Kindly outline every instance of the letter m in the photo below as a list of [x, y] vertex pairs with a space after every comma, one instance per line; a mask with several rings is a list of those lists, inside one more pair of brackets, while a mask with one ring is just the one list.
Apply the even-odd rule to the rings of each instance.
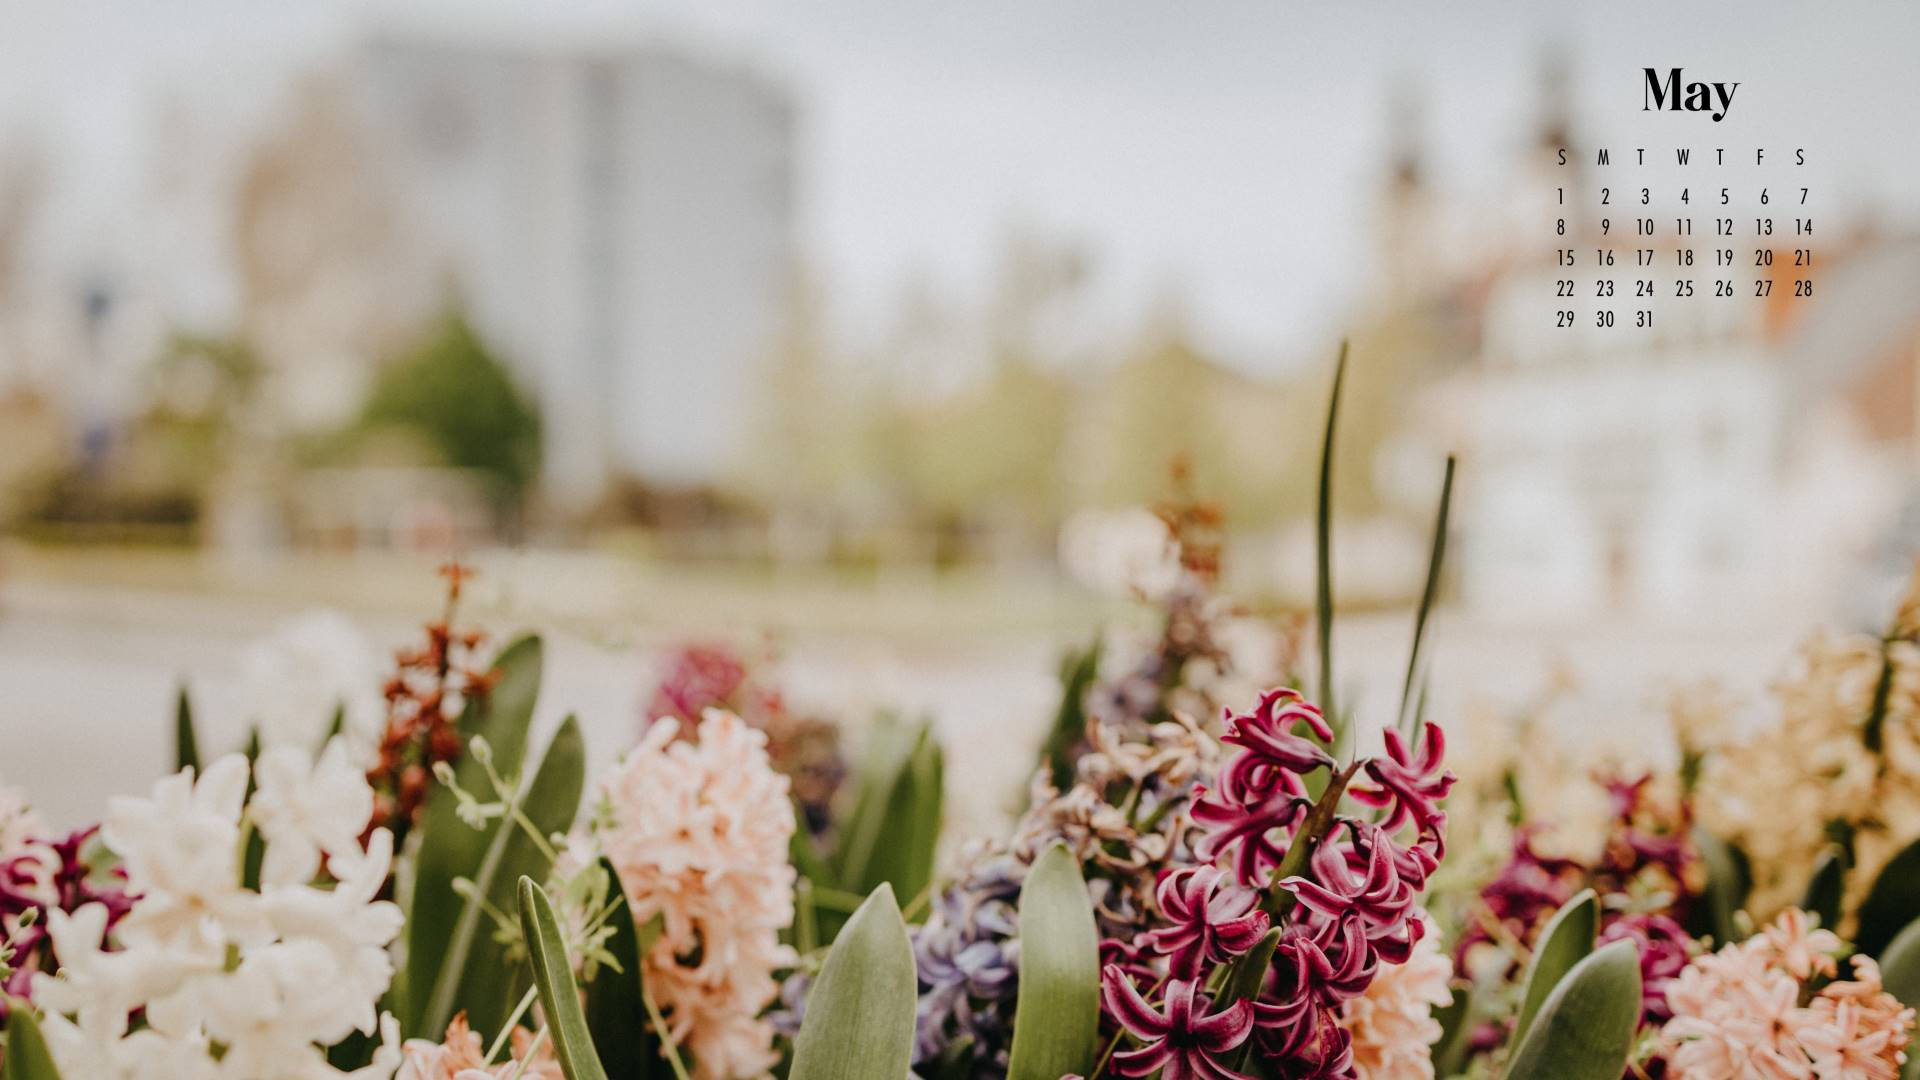
[[1655, 68], [1644, 68], [1646, 83], [1643, 94], [1643, 111], [1663, 109], [1670, 99], [1673, 103], [1673, 108], [1677, 110], [1681, 104], [1680, 84], [1681, 68], [1675, 67], [1668, 72], [1666, 84], [1662, 86]]

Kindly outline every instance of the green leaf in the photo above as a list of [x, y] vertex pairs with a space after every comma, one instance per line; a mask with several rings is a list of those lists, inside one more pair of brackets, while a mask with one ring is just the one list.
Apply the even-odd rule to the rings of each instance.
[[1857, 951], [1877, 958], [1899, 932], [1920, 915], [1920, 841], [1905, 847], [1892, 858], [1874, 881], [1858, 910], [1858, 927], [1854, 943]]
[[196, 774], [200, 771], [201, 763], [188, 689], [184, 683], [177, 688], [174, 724], [175, 750], [175, 772], [188, 768], [194, 769]]
[[1545, 1001], [1564, 976], [1593, 951], [1599, 926], [1598, 902], [1593, 890], [1587, 888], [1572, 898], [1558, 910], [1538, 935], [1528, 966], [1523, 997], [1512, 1036], [1512, 1045], [1519, 1045]]
[[345, 729], [345, 702], [336, 705], [329, 723], [316, 749], [316, 754], [323, 750], [333, 738], [343, 733]]
[[1802, 909], [1819, 917], [1821, 926], [1830, 930], [1837, 926], [1841, 917], [1847, 867], [1846, 852], [1837, 845], [1829, 845], [1817, 860], [1801, 904]]
[[[1879, 960], [1884, 989], [1906, 1006], [1920, 1008], [1920, 919], [1916, 919], [1900, 932], [1883, 951]], [[1920, 1077], [1920, 1056], [1910, 1048], [1908, 1061], [1901, 1074], [1902, 1080]]]
[[1020, 949], [1019, 981], [1008, 1080], [1057, 1080], [1065, 1074], [1090, 1074], [1097, 1051], [1099, 1019], [1099, 940], [1092, 904], [1077, 861], [1063, 844], [1055, 844], [1032, 865], [1020, 894], [1018, 914]]
[[1916, 919], [1901, 931], [1884, 949], [1879, 960], [1884, 989], [1906, 1005], [1920, 1008], [1920, 919]]
[[544, 891], [530, 878], [522, 876], [517, 883], [519, 916], [542, 1009], [550, 1030], [554, 1050], [567, 1080], [607, 1080], [608, 1075], [601, 1066], [585, 1017], [567, 951], [551, 905]]
[[588, 1028], [594, 1034], [600, 1062], [609, 1075], [629, 1080], [644, 1080], [660, 1058], [659, 1047], [650, 1030], [644, 995], [641, 936], [613, 864], [603, 855], [599, 865], [610, 881], [612, 909], [607, 920], [613, 931], [604, 946], [620, 970], [602, 964], [585, 987], [585, 1011]]
[[1348, 343], [1343, 340], [1339, 352], [1324, 432], [1320, 465], [1316, 515], [1316, 597], [1315, 610], [1319, 652], [1319, 706], [1328, 717], [1335, 714], [1333, 694], [1332, 637], [1333, 607], [1330, 533], [1332, 512], [1331, 489], [1336, 426], [1348, 354]]
[[1063, 662], [1061, 674], [1062, 696], [1043, 751], [1044, 762], [1050, 770], [1054, 786], [1063, 791], [1069, 789], [1074, 782], [1077, 762], [1076, 752], [1086, 740], [1085, 696], [1097, 677], [1102, 642], [1097, 638], [1087, 648], [1069, 653]]
[[861, 766], [859, 794], [838, 859], [838, 889], [863, 896], [882, 883], [891, 883], [897, 896], [917, 897], [931, 881], [943, 798], [944, 757], [927, 721], [910, 724], [884, 717], [877, 722]]
[[1230, 968], [1219, 996], [1219, 1004], [1223, 1006], [1254, 997], [1263, 984], [1283, 929], [1277, 926], [1271, 928], [1248, 952], [1235, 960]]
[[917, 981], [912, 948], [892, 888], [882, 883], [856, 911], [834, 943], [807, 1000], [805, 1016], [796, 1040], [789, 1080], [904, 1080], [911, 1066], [917, 998]]
[[1736, 916], [1744, 905], [1751, 885], [1751, 877], [1746, 857], [1739, 849], [1702, 828], [1696, 827], [1689, 835], [1706, 868], [1707, 880], [1689, 930], [1695, 936], [1712, 935], [1717, 947], [1742, 938]]
[[1410, 734], [1417, 724], [1412, 706], [1413, 693], [1425, 628], [1432, 608], [1436, 601], [1443, 568], [1451, 501], [1457, 458], [1449, 453], [1446, 460], [1426, 579], [1415, 622], [1399, 715], [1402, 732]]
[[[1217, 1001], [1222, 1006], [1255, 997], [1259, 993], [1271, 965], [1271, 960], [1283, 932], [1280, 926], [1269, 929], [1251, 950], [1234, 961], [1228, 972]], [[1238, 1051], [1233, 1066], [1236, 1071], [1248, 1073], [1255, 1040], [1248, 1039]]]
[[[258, 891], [264, 860], [265, 842], [258, 829], [249, 824], [246, 828], [242, 861], [242, 886], [249, 891]], [[258, 726], [251, 727], [244, 749], [244, 755], [248, 764], [248, 781], [246, 786], [245, 799], [250, 802], [256, 790], [254, 768], [262, 752], [262, 742]]]
[[[437, 973], [444, 967], [464, 902], [451, 883], [460, 876], [475, 879], [503, 824], [497, 820], [476, 831], [458, 818], [455, 794], [436, 784], [429, 793], [420, 823], [421, 841], [408, 913], [403, 1027], [409, 1035], [438, 1040], [444, 1033], [444, 1026], [430, 1030], [422, 1023]], [[457, 724], [464, 743], [483, 736], [492, 748], [496, 770], [507, 777], [518, 773], [526, 752], [528, 730], [541, 679], [543, 649], [539, 637], [528, 636], [509, 644], [494, 661], [499, 677], [489, 694], [469, 701]], [[490, 787], [483, 766], [464, 753], [454, 770], [460, 787], [486, 795]]]
[[1454, 988], [1450, 1003], [1434, 1011], [1433, 1017], [1441, 1025], [1442, 1035], [1430, 1048], [1435, 1077], [1452, 1077], [1463, 1070], [1469, 1048], [1474, 1016], [1473, 1010], [1474, 998], [1473, 988], [1469, 985]]
[[4, 1063], [5, 1067], [0, 1073], [7, 1080], [60, 1080], [60, 1075], [40, 1029], [31, 1004], [10, 996], [7, 1000], [8, 1019]]
[[1626, 1069], [1642, 1008], [1639, 957], [1633, 942], [1622, 940], [1601, 947], [1574, 966], [1548, 996], [1535, 1021], [1520, 1042], [1506, 1074], [1507, 1080], [1620, 1080]]
[[[456, 1009], [464, 1009], [474, 1030], [493, 1031], [504, 1021], [520, 991], [516, 968], [508, 961], [507, 946], [495, 939], [484, 907], [462, 897], [459, 916], [448, 939], [446, 955], [421, 1016], [424, 1030], [442, 1031]], [[542, 838], [567, 830], [577, 814], [585, 778], [585, 749], [576, 718], [569, 716], [553, 737], [532, 780], [519, 796], [519, 809]], [[546, 850], [525, 828], [510, 821], [496, 832], [471, 881], [492, 908], [504, 911], [513, 900], [513, 884], [522, 876], [545, 878], [552, 864]]]

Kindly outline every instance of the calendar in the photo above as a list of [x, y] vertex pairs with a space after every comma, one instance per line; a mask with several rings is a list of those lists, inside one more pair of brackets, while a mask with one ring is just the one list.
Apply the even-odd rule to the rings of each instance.
[[1721, 124], [1740, 103], [1740, 82], [1690, 78], [1683, 68], [1646, 68], [1639, 111], [1668, 119], [1675, 113], [1693, 119], [1691, 124], [1648, 123], [1587, 144], [1543, 147], [1552, 184], [1551, 219], [1540, 223], [1549, 234], [1554, 274], [1541, 318], [1555, 330], [1675, 336], [1791, 317], [1790, 307], [1814, 304], [1820, 295], [1822, 189], [1819, 150], [1811, 138], [1721, 138]]

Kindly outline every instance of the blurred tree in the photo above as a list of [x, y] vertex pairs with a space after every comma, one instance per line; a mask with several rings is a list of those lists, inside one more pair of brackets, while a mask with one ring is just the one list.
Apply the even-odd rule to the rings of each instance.
[[506, 495], [516, 500], [524, 495], [539, 471], [540, 419], [537, 411], [516, 386], [502, 363], [487, 349], [463, 314], [448, 313], [437, 331], [413, 351], [387, 366], [379, 375], [363, 410], [362, 428], [410, 427], [424, 435], [448, 466], [478, 470], [498, 479]]

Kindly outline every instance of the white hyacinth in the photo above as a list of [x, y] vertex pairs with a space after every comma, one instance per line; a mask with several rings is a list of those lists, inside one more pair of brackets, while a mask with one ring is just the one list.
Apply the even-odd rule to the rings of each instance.
[[[92, 903], [69, 915], [51, 909], [47, 923], [62, 964], [57, 976], [40, 976], [35, 987], [51, 1048], [65, 1076], [121, 1080], [390, 1080], [400, 1060], [396, 1025], [376, 1008], [394, 973], [387, 948], [402, 927], [402, 914], [392, 902], [376, 899], [393, 863], [392, 834], [376, 829], [364, 851], [357, 840], [371, 813], [371, 792], [337, 740], [313, 763], [290, 749], [271, 751], [260, 760], [258, 793], [246, 803], [247, 761], [238, 754], [215, 760], [196, 781], [191, 768], [157, 782], [150, 797], [114, 799], [101, 835], [125, 867], [129, 892], [140, 898], [114, 931], [115, 950], [102, 949], [107, 909]], [[383, 1037], [373, 1065], [348, 1074], [327, 1064], [324, 1049], [355, 1032]], [[266, 841], [261, 891], [242, 886], [243, 837], [250, 822]], [[315, 885], [324, 854], [331, 885]], [[143, 1010], [144, 1026], [131, 1031], [128, 1017]]]
[[371, 764], [385, 720], [385, 706], [379, 694], [383, 676], [379, 653], [349, 619], [334, 611], [313, 611], [280, 625], [267, 637], [250, 646], [241, 657], [240, 671], [231, 707], [241, 727], [257, 727], [264, 746], [289, 745], [308, 748], [318, 744], [339, 711], [350, 759], [362, 767]]

